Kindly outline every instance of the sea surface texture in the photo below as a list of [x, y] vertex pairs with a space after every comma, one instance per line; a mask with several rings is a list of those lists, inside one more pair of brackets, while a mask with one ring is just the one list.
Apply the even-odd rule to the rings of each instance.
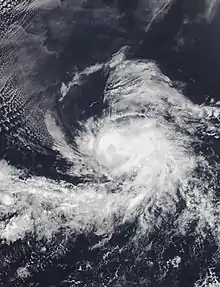
[[215, 0], [0, 0], [0, 287], [220, 287], [220, 1]]

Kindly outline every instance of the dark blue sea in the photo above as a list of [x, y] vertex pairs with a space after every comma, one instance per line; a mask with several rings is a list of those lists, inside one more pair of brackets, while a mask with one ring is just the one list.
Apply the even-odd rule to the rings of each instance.
[[220, 114], [220, 0], [4, 0], [0, 1], [0, 286], [7, 287], [220, 287], [220, 282]]

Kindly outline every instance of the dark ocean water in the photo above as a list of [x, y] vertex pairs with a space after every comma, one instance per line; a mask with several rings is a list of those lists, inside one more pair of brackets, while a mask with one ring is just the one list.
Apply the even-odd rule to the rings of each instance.
[[[23, 171], [17, 177], [28, 186], [28, 179], [33, 178], [37, 180], [42, 177], [54, 181], [58, 186], [64, 183], [76, 186], [97, 182], [91, 174], [72, 174], [68, 172], [70, 168], [77, 169], [74, 162], [53, 146], [53, 138], [43, 122], [48, 110], [53, 114], [56, 122], [65, 135], [65, 140], [73, 149], [77, 149], [74, 139], [77, 135], [82, 123], [91, 118], [99, 119], [110, 105], [104, 99], [112, 69], [105, 65], [121, 48], [126, 46], [125, 55], [131, 61], [154, 61], [164, 75], [170, 78], [174, 86], [196, 105], [214, 106], [220, 99], [220, 37], [220, 6], [216, 5], [213, 14], [207, 15], [207, 1], [174, 0], [169, 3], [144, 1], [76, 1], [63, 0], [44, 4], [39, 1], [33, 9], [29, 9], [31, 4], [24, 1], [8, 1], [0, 3], [0, 29], [2, 37], [0, 41], [1, 66], [0, 81], [0, 159], [6, 161], [10, 167], [14, 167]], [[114, 231], [108, 236], [97, 232], [95, 225], [87, 231], [83, 226], [79, 231], [74, 231], [66, 224], [57, 229], [49, 240], [45, 237], [38, 237], [39, 224], [35, 216], [35, 210], [31, 211], [34, 222], [24, 235], [15, 236], [15, 240], [7, 239], [1, 234], [0, 285], [5, 287], [20, 286], [47, 287], [63, 286], [152, 287], [197, 287], [201, 286], [216, 287], [220, 285], [219, 252], [218, 231], [212, 232], [211, 228], [218, 225], [218, 221], [204, 228], [205, 236], [199, 236], [194, 231], [198, 223], [197, 218], [191, 220], [187, 233], [180, 235], [175, 229], [177, 217], [182, 214], [188, 204], [177, 191], [178, 199], [175, 215], [168, 214], [153, 231], [136, 239], [139, 228], [138, 214], [128, 222], [120, 222], [117, 218], [113, 219]], [[199, 144], [194, 143], [195, 153], [206, 158], [215, 173], [206, 173], [202, 170], [197, 172], [201, 178], [207, 178], [207, 195], [211, 185], [215, 183], [213, 204], [218, 204], [219, 172], [215, 167], [219, 167], [220, 146], [218, 137], [211, 137], [209, 133], [200, 135], [198, 130]], [[23, 212], [22, 207], [5, 212], [5, 207], [1, 206], [1, 223], [4, 227], [13, 219]], [[60, 102], [60, 88], [63, 82], [66, 86], [80, 73], [80, 84], [71, 85], [64, 99]], [[98, 63], [102, 63], [101, 67], [91, 72], [81, 72]], [[153, 216], [160, 218], [162, 207], [156, 210], [151, 206]], [[219, 125], [218, 118], [212, 118], [212, 122], [215, 127]], [[155, 7], [160, 7], [160, 13], [156, 13]], [[5, 183], [0, 188], [4, 193]], [[100, 184], [107, 179], [101, 177]], [[22, 226], [31, 223], [23, 221]]]

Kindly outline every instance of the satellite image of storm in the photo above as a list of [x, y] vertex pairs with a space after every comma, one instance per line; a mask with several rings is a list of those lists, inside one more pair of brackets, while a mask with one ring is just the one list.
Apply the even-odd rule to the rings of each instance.
[[220, 287], [220, 0], [0, 0], [0, 287]]

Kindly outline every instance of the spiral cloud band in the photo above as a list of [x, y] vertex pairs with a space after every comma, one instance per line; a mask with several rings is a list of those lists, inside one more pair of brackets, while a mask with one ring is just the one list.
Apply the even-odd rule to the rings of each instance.
[[[71, 232], [93, 231], [97, 234], [105, 236], [111, 235], [116, 227], [127, 222], [137, 221], [138, 227], [135, 238], [148, 235], [167, 221], [174, 217], [173, 228], [177, 233], [186, 234], [191, 222], [195, 222], [194, 232], [200, 236], [205, 236], [205, 230], [210, 229], [218, 242], [219, 234], [218, 227], [219, 213], [215, 198], [217, 180], [216, 171], [217, 162], [209, 162], [205, 154], [197, 153], [196, 146], [202, 143], [202, 135], [208, 131], [212, 131], [209, 137], [217, 137], [219, 133], [218, 126], [212, 123], [212, 119], [219, 117], [219, 107], [201, 106], [195, 105], [174, 88], [172, 81], [163, 75], [153, 62], [130, 61], [126, 59], [122, 50], [114, 55], [112, 60], [104, 66], [111, 70], [106, 86], [104, 100], [107, 104], [107, 108], [99, 118], [92, 117], [80, 123], [80, 127], [74, 141], [75, 145], [68, 145], [60, 127], [55, 122], [52, 115], [48, 114], [45, 119], [46, 126], [54, 141], [54, 148], [60, 151], [62, 155], [72, 161], [73, 166], [68, 173], [72, 175], [94, 176], [92, 182], [83, 182], [75, 186], [64, 183], [58, 185], [55, 181], [40, 177], [33, 176], [25, 181], [18, 176], [23, 173], [11, 167], [5, 162], [1, 161], [1, 184], [2, 190], [0, 198], [2, 218], [11, 214], [10, 219], [1, 223], [1, 238], [7, 242], [13, 241], [23, 237], [30, 232], [37, 232], [37, 237], [49, 239], [61, 229]], [[180, 201], [184, 203], [180, 211], [177, 206]], [[212, 177], [211, 181], [207, 178], [207, 173]]]

